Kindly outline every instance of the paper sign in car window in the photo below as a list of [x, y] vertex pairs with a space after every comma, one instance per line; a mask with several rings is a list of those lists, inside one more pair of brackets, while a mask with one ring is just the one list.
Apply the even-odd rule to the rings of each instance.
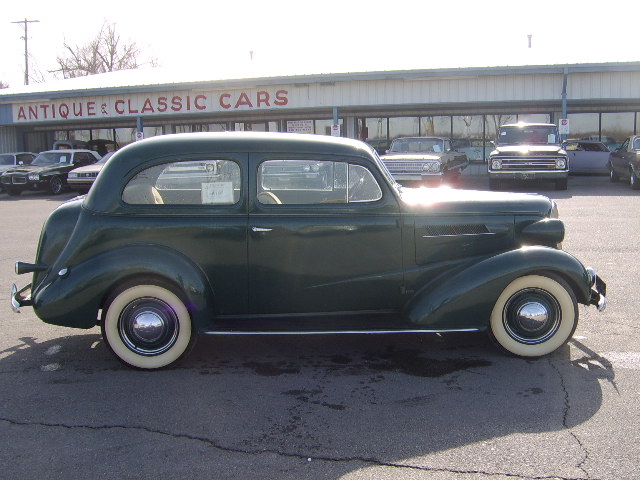
[[232, 182], [212, 182], [210, 183], [202, 183], [201, 196], [202, 204], [234, 204], [233, 193], [233, 186]]
[[59, 158], [59, 163], [67, 163], [67, 157], [63, 155], [62, 154]]

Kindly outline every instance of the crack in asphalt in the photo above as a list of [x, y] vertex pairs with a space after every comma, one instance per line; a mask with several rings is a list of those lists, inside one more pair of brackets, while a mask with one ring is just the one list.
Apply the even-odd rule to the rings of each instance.
[[[0, 417], [0, 421], [16, 426], [31, 426], [51, 428], [59, 428], [72, 430], [79, 429], [98, 431], [103, 430], [114, 430], [119, 429], [141, 431], [153, 434], [165, 436], [175, 439], [182, 439], [204, 443], [220, 451], [239, 454], [252, 455], [271, 454], [292, 459], [297, 459], [307, 462], [318, 461], [336, 463], [348, 463], [357, 462], [379, 467], [385, 467], [430, 472], [436, 472], [471, 475], [494, 476], [498, 475], [510, 478], [529, 480], [595, 480], [589, 477], [534, 476], [503, 472], [491, 472], [479, 470], [470, 470], [430, 467], [393, 462], [388, 462], [368, 457], [337, 457], [309, 455], [298, 453], [267, 449], [250, 450], [220, 445], [213, 440], [205, 437], [164, 431], [143, 426], [111, 425], [75, 425], [59, 423], [23, 421], [8, 418]], [[566, 409], [565, 411], [565, 428], [566, 426]], [[587, 474], [586, 470], [580, 469]], [[582, 445], [574, 435], [579, 444]]]
[[556, 372], [560, 380], [560, 384], [564, 395], [564, 403], [562, 423], [565, 430], [570, 434], [581, 450], [583, 454], [583, 458], [576, 464], [576, 468], [582, 471], [585, 475], [589, 476], [589, 472], [585, 469], [584, 465], [589, 458], [589, 451], [572, 429], [568, 426], [568, 418], [571, 407], [569, 392], [565, 384], [564, 376], [552, 359], [549, 359], [549, 364]]

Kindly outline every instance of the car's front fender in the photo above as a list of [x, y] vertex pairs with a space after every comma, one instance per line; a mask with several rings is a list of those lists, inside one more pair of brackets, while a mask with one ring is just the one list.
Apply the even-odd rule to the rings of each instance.
[[121, 285], [128, 282], [151, 282], [155, 279], [171, 283], [176, 287], [190, 312], [196, 330], [204, 330], [213, 317], [213, 292], [205, 275], [197, 266], [181, 253], [166, 247], [158, 245], [141, 244], [125, 246], [98, 254], [78, 264], [66, 266], [53, 271], [37, 286], [32, 295], [34, 312], [44, 321], [52, 324], [80, 328], [90, 328], [96, 325], [98, 311], [103, 307], [108, 295]]
[[573, 290], [579, 303], [588, 304], [591, 296], [590, 291], [589, 274], [583, 265], [574, 257], [564, 251], [546, 247], [526, 247], [516, 250], [510, 251], [484, 259], [452, 274], [436, 278], [417, 291], [403, 309], [403, 317], [411, 323], [418, 325], [427, 329], [444, 330], [467, 329], [483, 329], [487, 327], [493, 306], [506, 286], [518, 277], [531, 274], [554, 275], [563, 278]]

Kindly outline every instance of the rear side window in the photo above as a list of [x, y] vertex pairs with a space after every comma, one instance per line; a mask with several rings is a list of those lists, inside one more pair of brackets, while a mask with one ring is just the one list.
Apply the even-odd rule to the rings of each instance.
[[229, 160], [199, 160], [197, 161], [179, 161], [152, 167], [142, 171], [129, 181], [123, 192], [122, 200], [126, 203], [135, 205], [148, 204], [185, 205], [234, 205], [240, 200], [241, 176], [239, 164]]
[[258, 171], [257, 200], [263, 204], [295, 204], [299, 205], [322, 204], [340, 204], [370, 202], [376, 201], [382, 198], [382, 190], [372, 173], [364, 166], [342, 162], [305, 160], [268, 160], [259, 165]]

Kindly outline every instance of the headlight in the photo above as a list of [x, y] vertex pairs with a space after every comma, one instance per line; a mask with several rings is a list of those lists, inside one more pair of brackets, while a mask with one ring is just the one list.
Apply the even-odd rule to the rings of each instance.
[[559, 169], [564, 169], [566, 166], [566, 160], [562, 158], [560, 158], [556, 160], [556, 168]]
[[28, 178], [29, 178], [30, 181], [39, 181], [40, 179], [39, 174], [29, 174]]
[[438, 162], [425, 162], [427, 163], [423, 163], [422, 170], [428, 172], [438, 172], [440, 169], [440, 163]]
[[68, 178], [78, 178], [78, 173], [74, 172], [70, 172], [68, 175]]
[[502, 164], [501, 160], [497, 159], [493, 159], [491, 163], [491, 168], [495, 170], [498, 170], [502, 168]]

